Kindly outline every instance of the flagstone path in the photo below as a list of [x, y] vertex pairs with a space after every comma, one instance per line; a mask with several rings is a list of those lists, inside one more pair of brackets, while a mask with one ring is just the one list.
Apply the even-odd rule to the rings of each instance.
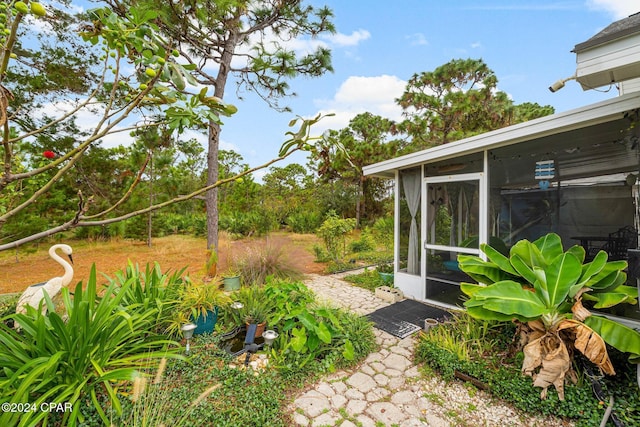
[[[380, 427], [385, 426], [411, 427], [416, 426], [446, 427], [453, 426], [527, 426], [570, 426], [574, 425], [552, 417], [537, 417], [523, 414], [488, 394], [460, 382], [447, 383], [435, 376], [423, 376], [413, 360], [414, 348], [417, 341], [415, 334], [404, 339], [399, 339], [375, 328], [376, 340], [380, 348], [368, 356], [357, 368], [335, 372], [296, 396], [288, 407], [296, 426]], [[371, 291], [353, 286], [341, 279], [342, 275], [329, 276], [309, 275], [306, 283], [321, 299], [360, 314], [366, 314], [390, 304], [377, 298]]]

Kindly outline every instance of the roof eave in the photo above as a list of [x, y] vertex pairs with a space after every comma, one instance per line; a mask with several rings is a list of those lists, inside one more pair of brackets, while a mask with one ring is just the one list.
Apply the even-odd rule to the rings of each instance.
[[613, 120], [626, 111], [640, 108], [640, 91], [629, 94], [568, 111], [525, 122], [431, 148], [369, 165], [363, 168], [364, 175], [388, 178], [395, 176], [395, 171], [417, 166], [421, 164], [472, 153], [540, 138], [561, 132], [565, 132]]

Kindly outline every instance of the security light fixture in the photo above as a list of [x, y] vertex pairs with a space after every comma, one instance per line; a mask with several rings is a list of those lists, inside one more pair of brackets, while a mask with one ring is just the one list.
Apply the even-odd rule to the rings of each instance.
[[575, 75], [564, 79], [561, 79], [552, 84], [549, 88], [549, 90], [553, 93], [563, 88], [564, 87], [566, 82], [572, 80], [577, 79]]

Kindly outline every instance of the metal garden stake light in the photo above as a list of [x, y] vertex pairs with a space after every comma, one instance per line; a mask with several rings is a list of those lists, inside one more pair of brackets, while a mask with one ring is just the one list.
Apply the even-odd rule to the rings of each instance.
[[275, 339], [279, 336], [279, 334], [273, 330], [267, 330], [261, 335], [264, 339], [264, 343], [265, 345], [270, 347], [273, 343]]
[[196, 325], [192, 323], [189, 323], [182, 326], [181, 329], [186, 340], [186, 347], [185, 351], [188, 355], [190, 352], [190, 340], [193, 336], [194, 330], [196, 329]]

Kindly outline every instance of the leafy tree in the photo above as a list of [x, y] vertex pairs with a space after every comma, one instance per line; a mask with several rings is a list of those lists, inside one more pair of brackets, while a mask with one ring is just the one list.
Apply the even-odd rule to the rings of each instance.
[[[330, 51], [320, 46], [313, 52], [300, 56], [287, 46], [286, 41], [301, 36], [315, 37], [322, 33], [335, 31], [331, 21], [332, 13], [327, 7], [317, 8], [305, 4], [300, 0], [267, 0], [258, 2], [247, 0], [189, 0], [181, 2], [169, 2], [161, 4], [153, 0], [106, 0], [117, 12], [126, 13], [128, 5], [145, 5], [160, 12], [157, 22], [163, 32], [178, 43], [178, 49], [185, 60], [196, 68], [199, 83], [212, 86], [215, 99], [224, 99], [227, 84], [232, 77], [238, 85], [256, 93], [271, 106], [281, 110], [278, 99], [292, 94], [287, 81], [299, 75], [315, 77], [332, 70]], [[208, 161], [207, 185], [213, 187], [206, 194], [207, 218], [207, 247], [217, 249], [218, 239], [218, 190], [212, 185], [219, 180], [218, 161], [219, 140], [221, 129], [219, 121], [211, 120], [208, 125]], [[210, 72], [213, 64], [215, 71]]]
[[[158, 8], [126, 7], [117, 14], [106, 8], [90, 10], [86, 15], [77, 17], [47, 6], [46, 17], [29, 11], [30, 5], [14, 4], [6, 10], [5, 32], [0, 41], [0, 137], [2, 141], [0, 156], [0, 228], [31, 212], [35, 215], [49, 199], [54, 208], [49, 221], [41, 221], [24, 236], [9, 235], [3, 228], [0, 251], [76, 227], [105, 226], [193, 198], [234, 179], [219, 180], [167, 200], [142, 208], [128, 208], [127, 202], [142, 179], [147, 163], [143, 161], [133, 175], [121, 167], [121, 159], [109, 164], [113, 174], [91, 172], [90, 166], [96, 159], [83, 163], [91, 154], [100, 155], [99, 142], [107, 136], [138, 129], [161, 127], [179, 133], [187, 129], [204, 129], [220, 121], [219, 116], [233, 114], [235, 107], [225, 105], [219, 97], [207, 96], [206, 88], [195, 94], [186, 90], [186, 83], [197, 84], [192, 65], [177, 61], [174, 41], [158, 28]], [[268, 166], [297, 150], [309, 148], [310, 127], [318, 118], [303, 120], [299, 131], [288, 132], [289, 138], [276, 158], [252, 170]], [[100, 195], [95, 182], [118, 182], [126, 184], [110, 194]], [[83, 130], [75, 123], [83, 113], [94, 117], [92, 126]], [[30, 25], [27, 16], [40, 20], [48, 31], [38, 32], [36, 26]], [[92, 195], [101, 196], [103, 203], [94, 203]], [[134, 123], [128, 121], [134, 113], [140, 120]], [[34, 148], [45, 149], [40, 154]], [[77, 190], [70, 196], [69, 189]], [[120, 153], [108, 152], [117, 157]]]
[[515, 106], [506, 93], [497, 89], [498, 80], [495, 74], [481, 59], [456, 59], [437, 68], [433, 71], [417, 73], [410, 78], [402, 96], [396, 100], [403, 109], [406, 120], [398, 126], [399, 130], [405, 132], [413, 138], [413, 144], [408, 148], [412, 151], [461, 139], [466, 137], [485, 132], [523, 121], [553, 113], [553, 108], [549, 106], [541, 107], [536, 104], [526, 103], [519, 107]]
[[376, 200], [380, 200], [384, 187], [380, 180], [364, 176], [362, 168], [366, 165], [393, 157], [402, 146], [402, 141], [391, 139], [395, 125], [393, 121], [384, 118], [370, 113], [363, 113], [354, 117], [350, 122], [348, 127], [338, 131], [330, 131], [323, 139], [318, 150], [313, 156], [318, 174], [326, 181], [332, 181], [339, 180], [348, 182], [356, 188], [355, 217], [358, 225], [368, 206], [373, 206]]
[[292, 163], [283, 167], [272, 167], [269, 171], [263, 178], [262, 197], [266, 209], [274, 213], [277, 221], [280, 224], [286, 223], [288, 218], [293, 214], [304, 211], [309, 212], [316, 211], [319, 207], [316, 198], [313, 193], [314, 187], [313, 176], [307, 173], [307, 169], [301, 165], [296, 163]]

